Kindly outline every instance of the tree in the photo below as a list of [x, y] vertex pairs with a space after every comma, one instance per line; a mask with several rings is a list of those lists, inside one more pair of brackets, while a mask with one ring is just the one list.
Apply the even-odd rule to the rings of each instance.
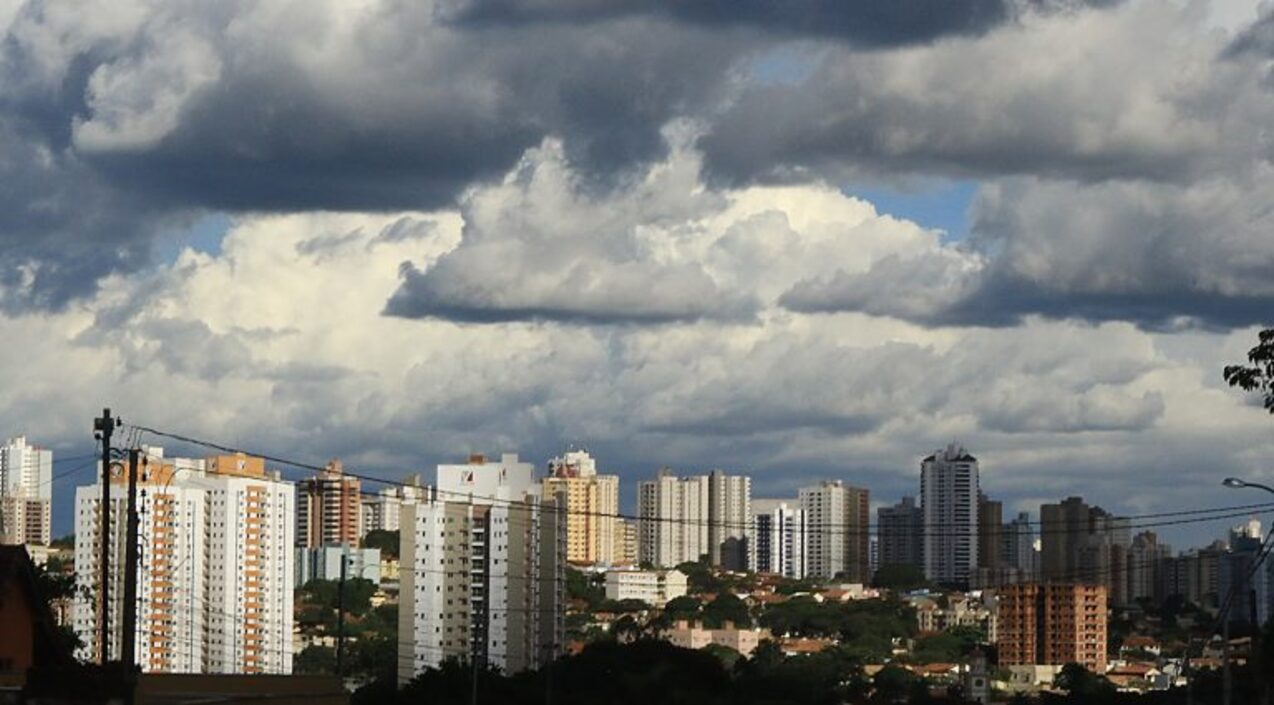
[[739, 628], [751, 628], [752, 620], [746, 604], [738, 597], [731, 593], [721, 593], [714, 600], [703, 607], [702, 616], [706, 627], [713, 628], [721, 628], [728, 622]]
[[566, 586], [568, 599], [576, 599], [586, 601], [590, 610], [594, 610], [606, 600], [604, 589], [598, 584], [592, 575], [568, 566], [566, 570]]
[[1230, 386], [1240, 388], [1248, 392], [1259, 392], [1263, 398], [1263, 406], [1269, 413], [1274, 414], [1274, 328], [1262, 330], [1258, 336], [1258, 344], [1247, 353], [1249, 365], [1231, 365], [1224, 368], [1223, 375], [1225, 380]]
[[309, 645], [294, 657], [293, 669], [297, 674], [325, 675], [335, 673], [336, 667], [335, 650], [330, 647], [318, 645]]
[[1066, 692], [1072, 701], [1087, 703], [1098, 703], [1111, 699], [1116, 690], [1114, 686], [1106, 679], [1091, 672], [1080, 664], [1070, 663], [1063, 666], [1054, 680], [1054, 686]]
[[365, 548], [374, 548], [379, 549], [383, 557], [399, 558], [400, 552], [400, 532], [376, 529], [368, 532], [363, 538], [362, 543]]
[[880, 566], [873, 577], [872, 583], [875, 587], [903, 591], [924, 587], [928, 585], [921, 568], [917, 565], [898, 563], [891, 563]]

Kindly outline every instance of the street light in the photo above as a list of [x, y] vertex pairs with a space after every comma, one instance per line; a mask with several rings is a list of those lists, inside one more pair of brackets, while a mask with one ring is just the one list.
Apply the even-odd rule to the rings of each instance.
[[[1230, 621], [1227, 604], [1227, 614], [1223, 615], [1225, 631], [1225, 653], [1227, 657], [1225, 665], [1223, 698], [1227, 705], [1232, 701], [1232, 683], [1230, 679], [1228, 658], [1229, 650], [1229, 625]], [[1274, 489], [1264, 484], [1246, 481], [1238, 478], [1230, 477], [1224, 479], [1222, 483], [1225, 487], [1236, 489], [1247, 488], [1256, 488], [1274, 495]], [[1258, 623], [1255, 594], [1254, 589], [1251, 593], [1251, 615], [1253, 624], [1257, 631], [1254, 635], [1251, 650], [1256, 651], [1256, 640], [1259, 636], [1260, 627]], [[1265, 554], [1258, 552], [1252, 570], [1253, 574], [1264, 559]]]
[[1226, 487], [1231, 488], [1255, 488], [1263, 490], [1274, 495], [1274, 488], [1263, 484], [1246, 481], [1238, 478], [1230, 477], [1223, 480], [1222, 484]]

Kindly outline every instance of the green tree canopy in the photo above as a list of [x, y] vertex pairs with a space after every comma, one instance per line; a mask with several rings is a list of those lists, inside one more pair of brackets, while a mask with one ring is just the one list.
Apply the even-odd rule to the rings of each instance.
[[1225, 380], [1229, 385], [1251, 392], [1257, 392], [1261, 394], [1264, 408], [1270, 413], [1274, 415], [1274, 328], [1262, 330], [1258, 335], [1258, 344], [1248, 351], [1248, 364], [1231, 365], [1224, 368], [1223, 375]]
[[400, 554], [400, 532], [376, 529], [368, 532], [362, 539], [362, 545], [366, 548], [372, 548], [379, 549], [383, 557], [399, 558]]
[[728, 622], [739, 628], [751, 628], [753, 624], [752, 618], [745, 602], [734, 594], [727, 592], [721, 592], [715, 599], [703, 606], [702, 613], [702, 620], [708, 628], [719, 628]]
[[925, 587], [929, 585], [920, 566], [912, 564], [890, 563], [879, 567], [873, 577], [872, 582], [873, 586], [880, 588], [905, 591]]

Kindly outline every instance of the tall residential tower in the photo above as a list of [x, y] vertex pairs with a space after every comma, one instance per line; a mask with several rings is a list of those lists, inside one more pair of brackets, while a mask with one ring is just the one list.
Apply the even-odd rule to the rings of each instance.
[[47, 545], [51, 540], [51, 490], [52, 452], [27, 443], [26, 436], [16, 436], [0, 447], [0, 539], [13, 543]]
[[937, 582], [965, 583], [978, 565], [978, 528], [979, 468], [977, 459], [960, 446], [953, 443], [925, 458], [921, 466], [921, 503], [924, 521], [924, 571], [926, 579]]
[[[292, 667], [294, 553], [293, 548], [294, 485], [267, 471], [263, 459], [240, 455], [223, 455], [200, 460], [164, 458], [161, 448], [148, 448], [138, 472], [139, 549], [136, 651], [139, 666], [144, 672], [199, 673], [289, 674]], [[95, 591], [99, 565], [101, 485], [76, 488], [76, 566], [82, 589], [73, 606], [73, 625], [83, 644], [78, 656], [90, 660], [99, 656]], [[121, 625], [126, 524], [127, 473], [118, 466], [110, 479], [112, 565], [110, 624]], [[110, 644], [111, 658], [119, 658], [120, 644]]]

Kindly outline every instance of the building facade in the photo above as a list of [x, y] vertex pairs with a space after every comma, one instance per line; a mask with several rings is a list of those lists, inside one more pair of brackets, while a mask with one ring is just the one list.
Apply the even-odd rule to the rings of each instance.
[[299, 588], [312, 580], [338, 581], [342, 578], [341, 571], [342, 563], [345, 568], [345, 580], [362, 579], [367, 580], [379, 586], [381, 582], [381, 551], [376, 548], [354, 548], [344, 545], [311, 548], [296, 547], [294, 587]]
[[1003, 514], [1003, 504], [980, 493], [978, 503], [978, 568], [993, 572], [997, 572], [1003, 564], [1002, 557], [1004, 537]]
[[595, 459], [585, 450], [572, 450], [548, 463], [548, 476], [542, 481], [547, 491], [564, 495], [567, 527], [567, 561], [582, 565], [614, 565], [617, 561], [616, 551], [619, 502], [619, 476], [598, 474]]
[[29, 444], [25, 436], [16, 436], [0, 447], [0, 538], [9, 543], [46, 546], [51, 542], [52, 451]]
[[660, 470], [653, 480], [638, 483], [638, 536], [639, 562], [659, 567], [674, 567], [681, 563], [698, 561], [709, 557], [710, 490], [708, 476], [678, 478], [665, 468]]
[[1106, 671], [1107, 627], [1107, 588], [1101, 584], [1061, 583], [1025, 583], [1003, 587], [997, 594], [998, 608], [997, 647], [1000, 666], [1079, 664], [1100, 675]]
[[419, 502], [402, 506], [398, 680], [404, 683], [424, 669], [453, 658], [513, 673], [545, 665], [562, 653], [564, 639], [566, 540], [565, 507], [535, 479], [533, 465], [519, 461], [516, 455], [506, 454], [497, 462], [476, 454], [465, 464], [439, 466], [436, 486]]
[[343, 545], [358, 546], [363, 532], [361, 527], [362, 511], [361, 485], [358, 478], [345, 476], [340, 460], [332, 460], [319, 474], [298, 483], [296, 532], [298, 545], [310, 548], [328, 545]]
[[[147, 673], [193, 673], [290, 674], [292, 657], [295, 486], [266, 471], [263, 459], [240, 455], [216, 456], [200, 460], [164, 458], [161, 448], [148, 448], [138, 472], [139, 551], [136, 650], [139, 667]], [[101, 485], [97, 484], [76, 489], [76, 564], [82, 590], [73, 607], [73, 625], [83, 644], [78, 656], [91, 660], [100, 657], [97, 628], [98, 602], [93, 596], [99, 571]], [[111, 536], [110, 623], [119, 626], [122, 615], [127, 475], [122, 467], [115, 468], [110, 483]], [[109, 647], [111, 658], [118, 658], [121, 646], [114, 635]]]
[[870, 511], [868, 490], [844, 485], [840, 480], [826, 481], [815, 487], [804, 488], [799, 491], [800, 504], [806, 518], [806, 573], [810, 576], [830, 579], [839, 576], [851, 582], [865, 583], [869, 581], [869, 529]]
[[751, 523], [752, 518], [750, 477], [728, 475], [719, 469], [709, 474], [709, 560], [712, 565], [734, 571], [747, 571], [749, 562]]
[[639, 600], [657, 608], [662, 608], [670, 600], [686, 595], [688, 591], [688, 579], [686, 575], [675, 569], [667, 570], [612, 570], [606, 572], [604, 586], [606, 598], [612, 600]]
[[1029, 513], [1021, 512], [1011, 521], [1004, 525], [1003, 535], [1002, 561], [1007, 568], [1016, 569], [1019, 573], [1030, 577], [1031, 581], [1035, 580], [1038, 573], [1038, 553], [1035, 547], [1036, 535]]
[[1128, 520], [1114, 516], [1097, 506], [1089, 506], [1079, 497], [1069, 497], [1061, 503], [1041, 505], [1040, 539], [1041, 543], [1040, 580], [1060, 582], [1102, 582], [1108, 587], [1108, 598], [1113, 605], [1125, 605], [1130, 603], [1128, 566], [1131, 535]]
[[398, 531], [400, 527], [400, 508], [402, 504], [416, 501], [422, 496], [425, 489], [421, 486], [419, 475], [411, 475], [400, 485], [381, 489], [375, 496], [361, 498], [361, 532], [363, 536], [374, 530], [387, 531]]
[[799, 506], [799, 500], [756, 499], [752, 501], [753, 520], [751, 560], [750, 569], [756, 572], [773, 574], [796, 579], [804, 578], [807, 574], [806, 562], [807, 540], [805, 513]]
[[897, 505], [878, 508], [879, 565], [913, 565], [919, 568], [923, 568], [923, 514], [913, 497], [902, 497]]
[[979, 467], [977, 459], [960, 446], [953, 443], [925, 458], [921, 465], [921, 506], [924, 519], [924, 573], [928, 580], [945, 583], [965, 583], [979, 564], [978, 549], [978, 519]]

